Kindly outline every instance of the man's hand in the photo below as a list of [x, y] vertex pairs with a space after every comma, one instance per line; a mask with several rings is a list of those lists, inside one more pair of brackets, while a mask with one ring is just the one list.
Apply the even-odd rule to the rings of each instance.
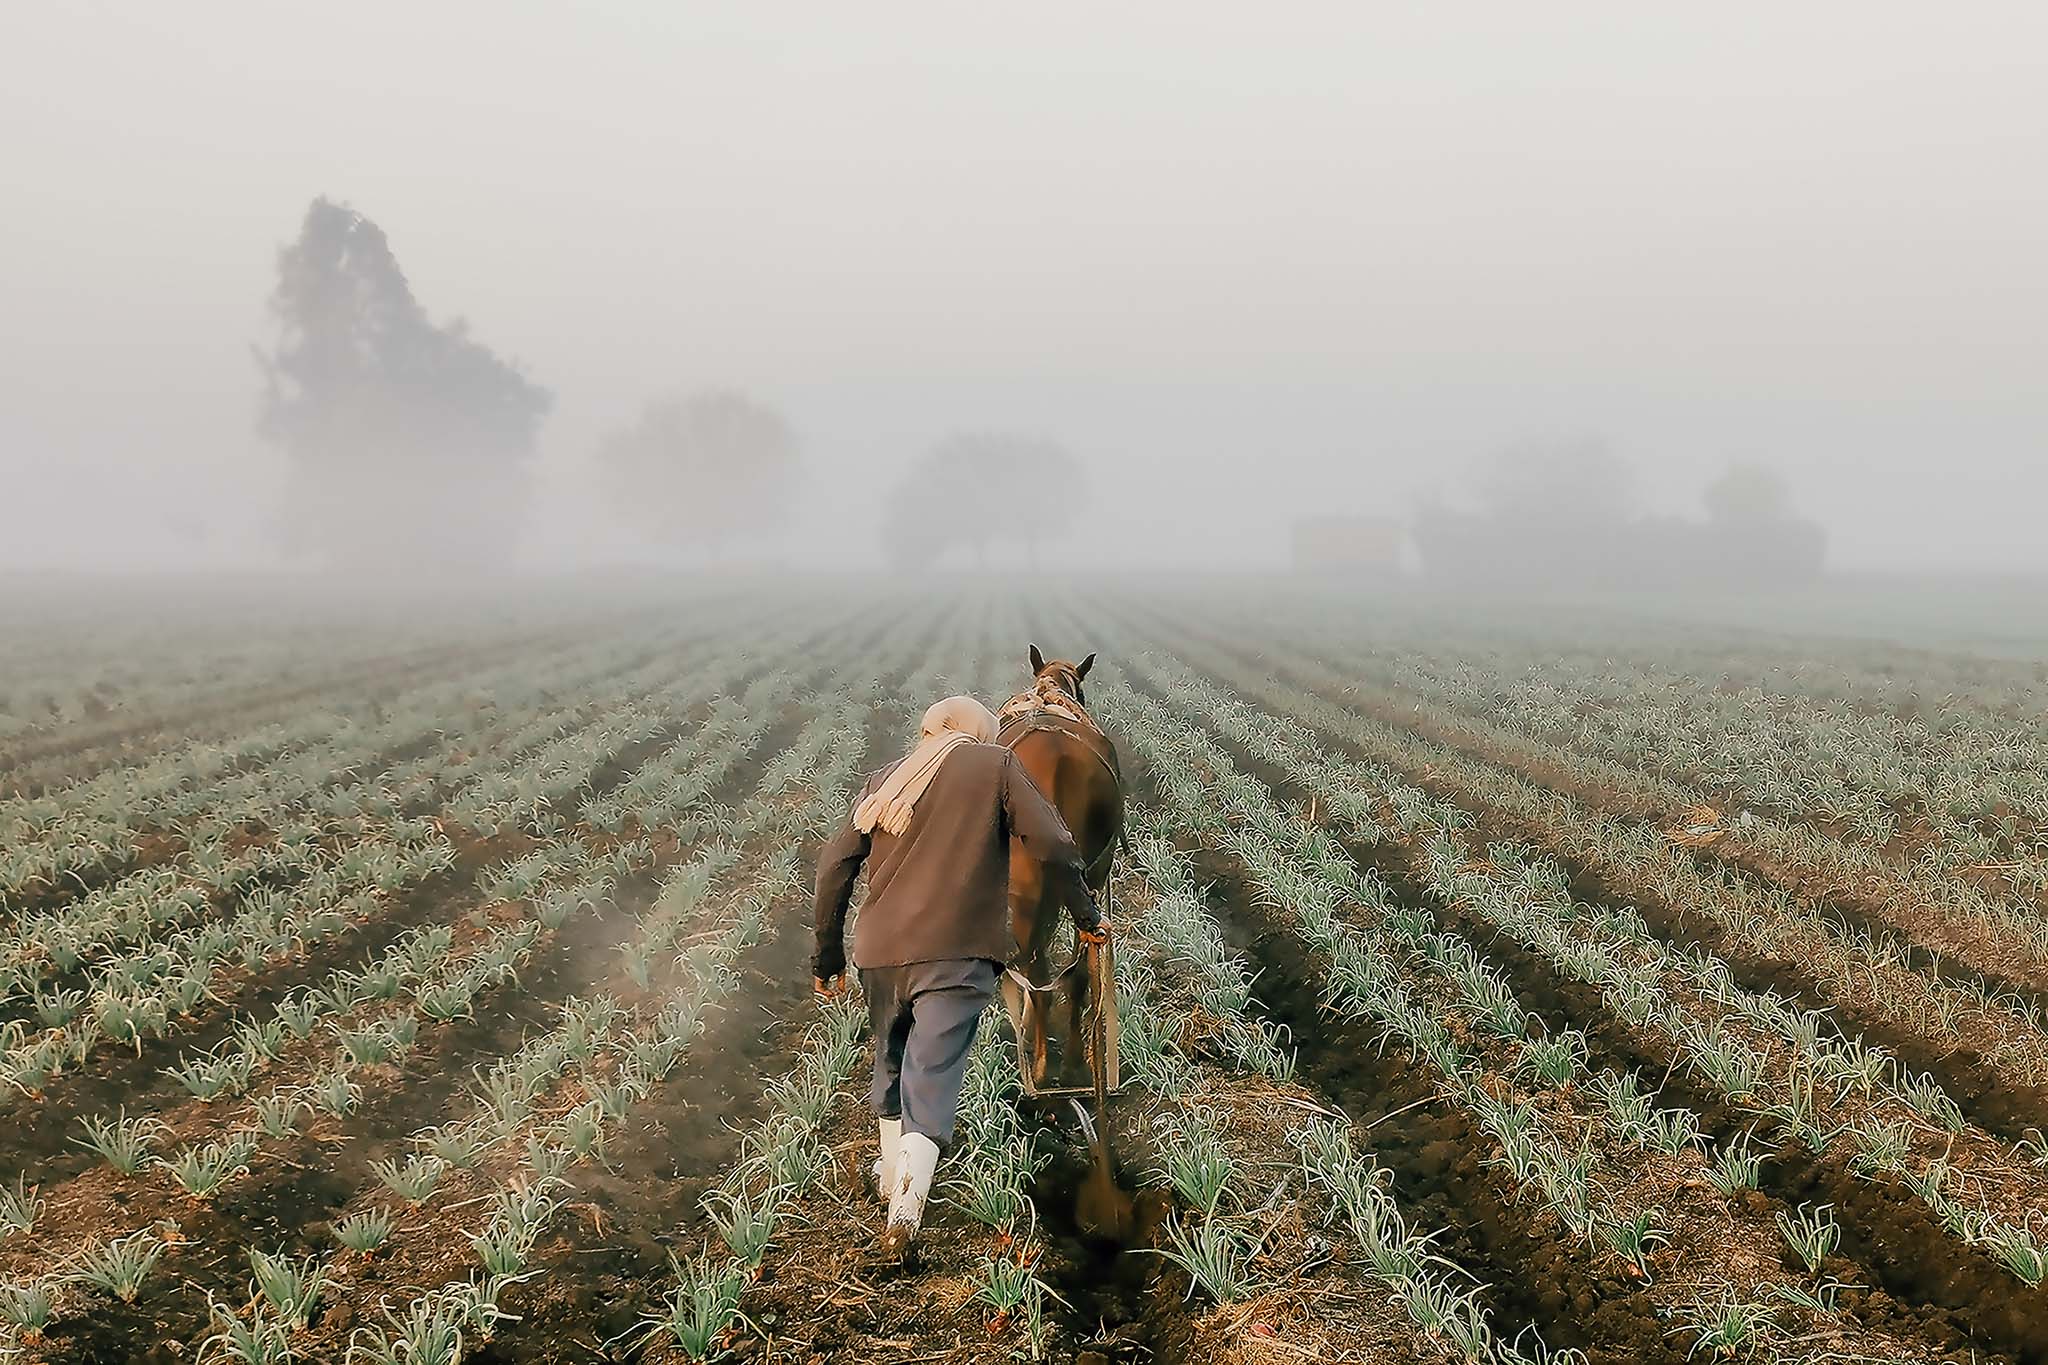
[[831, 999], [840, 993], [844, 985], [843, 973], [824, 978], [814, 977], [814, 994], [821, 999]]

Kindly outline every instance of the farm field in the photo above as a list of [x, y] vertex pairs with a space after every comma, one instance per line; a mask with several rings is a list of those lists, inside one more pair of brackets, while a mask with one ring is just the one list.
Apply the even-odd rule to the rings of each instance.
[[[368, 610], [10, 615], [0, 637], [0, 1362], [343, 1361], [369, 1365], [598, 1361], [1556, 1362], [2048, 1362], [2048, 668], [2010, 641], [1995, 651], [1586, 608], [1501, 613], [1246, 590], [826, 592], [763, 588], [614, 602], [552, 600], [387, 623]], [[1115, 1150], [1141, 1198], [1136, 1245], [1091, 1242], [1072, 1207], [1089, 1158], [1069, 1111], [1022, 1097], [1001, 1011], [989, 1013], [913, 1275], [877, 1269], [863, 1016], [810, 995], [810, 861], [865, 773], [899, 755], [926, 703], [962, 689], [996, 704], [1028, 683], [1027, 643], [1068, 658], [1098, 652], [1086, 703], [1121, 750], [1132, 836], [1113, 879], [1124, 1090], [1110, 1102]]]

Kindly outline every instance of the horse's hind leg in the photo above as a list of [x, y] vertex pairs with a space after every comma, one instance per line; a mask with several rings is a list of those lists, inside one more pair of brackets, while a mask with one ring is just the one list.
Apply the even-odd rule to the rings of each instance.
[[[1034, 984], [1045, 980], [1049, 927], [1044, 911], [1044, 879], [1042, 865], [1022, 852], [1021, 842], [1013, 841], [1008, 892], [1012, 932], [1019, 949], [1012, 966]], [[1045, 998], [1026, 989], [1006, 974], [1003, 980], [1003, 995], [1018, 1045], [1019, 1070], [1035, 1088], [1045, 1085], [1047, 1067], [1045, 1042], [1049, 1011]]]
[[1001, 995], [1014, 1032], [1020, 1040], [1024, 1035], [1025, 1015], [1028, 1003], [1024, 991], [1009, 974], [1007, 968], [999, 980]]
[[[1021, 1075], [1031, 1078], [1034, 1087], [1042, 1082], [1042, 1065], [1034, 1068], [1034, 1051], [1042, 1051], [1044, 1016], [1043, 1004], [1026, 990], [1006, 971], [1000, 979], [1002, 997], [1010, 1018], [1017, 1047], [1017, 1063]], [[1040, 1047], [1035, 1049], [1033, 1039], [1038, 1040]]]
[[1043, 1089], [1049, 1080], [1047, 1027], [1050, 1012], [1046, 1009], [1043, 997], [1034, 999], [1036, 1026], [1032, 1031], [1028, 1062], [1028, 1072], [1034, 1089]]

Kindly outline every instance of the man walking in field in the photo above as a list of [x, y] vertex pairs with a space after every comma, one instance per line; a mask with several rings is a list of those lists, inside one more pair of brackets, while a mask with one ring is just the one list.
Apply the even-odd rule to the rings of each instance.
[[1067, 888], [1066, 903], [1085, 942], [1103, 943], [1107, 930], [1082, 875], [1082, 856], [1069, 830], [1009, 749], [996, 745], [997, 718], [976, 699], [958, 695], [935, 704], [923, 716], [921, 738], [905, 758], [867, 778], [848, 824], [822, 851], [816, 880], [814, 990], [827, 997], [839, 991], [845, 967], [844, 920], [861, 867], [870, 865], [868, 895], [856, 925], [853, 957], [868, 1005], [875, 1056], [870, 1100], [879, 1122], [878, 1187], [890, 1205], [880, 1255], [891, 1262], [908, 1258], [940, 1153], [951, 1141], [970, 1046], [1004, 965], [1016, 951], [1007, 913], [1011, 838]]

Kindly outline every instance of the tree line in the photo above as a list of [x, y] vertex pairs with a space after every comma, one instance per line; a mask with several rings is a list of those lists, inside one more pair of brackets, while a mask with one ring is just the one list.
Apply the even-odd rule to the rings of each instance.
[[[286, 459], [292, 532], [297, 548], [333, 566], [377, 570], [486, 567], [509, 560], [528, 521], [532, 465], [553, 394], [474, 337], [461, 319], [436, 325], [419, 303], [381, 227], [358, 210], [322, 197], [311, 202], [296, 239], [279, 250], [271, 301], [274, 336], [256, 351], [263, 382], [258, 428]], [[804, 451], [796, 429], [771, 405], [729, 388], [709, 387], [657, 396], [599, 443], [591, 470], [623, 527], [646, 544], [716, 558], [759, 543], [782, 528], [802, 497]], [[949, 436], [912, 461], [893, 484], [878, 532], [886, 558], [899, 569], [925, 569], [953, 551], [980, 560], [994, 539], [1034, 548], [1066, 530], [1086, 486], [1081, 463], [1057, 442], [1030, 434], [990, 431]]]
[[1493, 591], [1595, 590], [1636, 592], [1796, 585], [1818, 578], [1824, 566], [1828, 541], [1824, 526], [1795, 512], [1783, 477], [1757, 462], [1733, 462], [1702, 486], [1702, 517], [1646, 515], [1633, 506], [1633, 469], [1602, 441], [1584, 439], [1524, 446], [1500, 452], [1482, 465], [1471, 508], [1426, 503], [1415, 516], [1414, 539], [1426, 578], [1452, 586]]

